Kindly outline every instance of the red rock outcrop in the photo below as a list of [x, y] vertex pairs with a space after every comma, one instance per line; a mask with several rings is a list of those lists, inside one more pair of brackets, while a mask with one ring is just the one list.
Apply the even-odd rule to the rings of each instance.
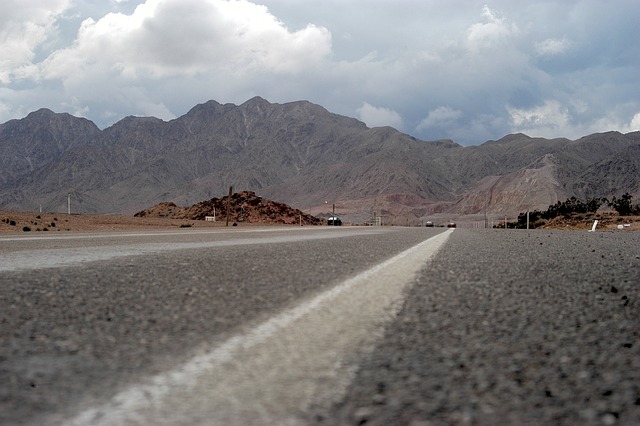
[[296, 224], [321, 225], [323, 220], [283, 203], [268, 200], [258, 196], [253, 191], [243, 191], [220, 198], [215, 198], [197, 203], [189, 207], [180, 207], [170, 202], [164, 202], [135, 214], [136, 217], [157, 217], [194, 220], [203, 220], [207, 217], [216, 217], [216, 221], [226, 221], [227, 211], [229, 212], [229, 222], [236, 222], [279, 224]]

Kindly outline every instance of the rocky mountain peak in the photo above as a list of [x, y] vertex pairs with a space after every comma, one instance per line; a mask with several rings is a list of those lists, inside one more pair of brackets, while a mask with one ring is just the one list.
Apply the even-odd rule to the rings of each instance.
[[640, 198], [637, 156], [640, 132], [623, 135], [612, 131], [575, 140], [534, 138], [518, 133], [479, 146], [463, 147], [450, 140], [422, 141], [387, 126], [371, 129], [357, 119], [338, 115], [310, 102], [271, 103], [260, 97], [255, 97], [238, 106], [210, 101], [193, 107], [187, 114], [167, 122], [153, 117], [127, 117], [102, 132], [91, 121], [43, 109], [0, 125], [0, 208], [26, 210], [42, 208], [52, 211], [64, 211], [68, 194], [73, 192], [79, 213], [132, 213], [164, 201], [186, 206], [225, 193], [229, 186], [317, 213], [326, 213], [326, 201], [357, 221], [365, 221], [375, 210], [410, 219], [436, 213], [473, 214], [487, 210], [513, 215], [525, 208], [544, 208], [565, 196], [619, 196], [626, 191]]
[[239, 106], [242, 108], [267, 107], [268, 107], [273, 104], [270, 103], [270, 102], [263, 98], [259, 96], [254, 96], [254, 97], [246, 101], [242, 104]]

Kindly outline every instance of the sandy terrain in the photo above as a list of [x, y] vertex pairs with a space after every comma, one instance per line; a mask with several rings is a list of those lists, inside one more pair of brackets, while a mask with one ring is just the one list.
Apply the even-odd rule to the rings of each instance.
[[226, 226], [224, 221], [213, 222], [159, 218], [140, 218], [131, 216], [115, 215], [93, 215], [57, 213], [20, 212], [8, 211], [0, 211], [0, 232], [66, 232], [126, 230], [137, 229], [162, 229], [194, 227], [215, 227]]

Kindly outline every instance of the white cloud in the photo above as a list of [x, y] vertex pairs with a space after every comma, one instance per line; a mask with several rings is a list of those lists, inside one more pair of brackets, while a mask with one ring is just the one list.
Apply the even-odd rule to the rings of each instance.
[[540, 106], [529, 109], [508, 108], [511, 118], [512, 132], [521, 132], [531, 136], [551, 138], [562, 137], [574, 139], [593, 133], [615, 130], [625, 133], [636, 131], [640, 131], [640, 112], [636, 113], [627, 120], [620, 118], [624, 113], [617, 111], [612, 111], [606, 115], [581, 124], [577, 113], [572, 113], [570, 108], [562, 106], [560, 102], [551, 99]]
[[143, 78], [147, 76], [158, 78], [170, 76], [204, 74], [219, 71], [228, 71], [236, 74], [251, 72], [295, 73], [313, 66], [324, 59], [331, 51], [331, 35], [325, 28], [310, 25], [299, 31], [291, 32], [263, 6], [243, 0], [148, 0], [138, 6], [132, 14], [110, 13], [98, 20], [88, 19], [83, 22], [73, 46], [55, 53], [45, 62], [44, 75], [51, 79], [67, 76], [73, 71], [90, 68], [97, 64], [102, 67], [109, 66], [114, 71], [128, 78]]
[[76, 97], [72, 97], [71, 102], [63, 102], [62, 105], [65, 109], [69, 110], [71, 114], [77, 117], [86, 117], [89, 112], [89, 107], [82, 104]]
[[373, 127], [390, 126], [398, 129], [402, 129], [403, 121], [399, 113], [388, 108], [380, 107], [376, 107], [366, 102], [364, 102], [362, 106], [357, 109], [360, 119], [368, 125], [366, 126]]
[[555, 100], [551, 100], [544, 103], [543, 105], [529, 109], [508, 108], [514, 132], [522, 132], [531, 136], [553, 137], [556, 136], [566, 136], [566, 132], [570, 130], [570, 116], [568, 110]]
[[630, 122], [628, 127], [626, 130], [630, 131], [628, 132], [635, 131], [640, 131], [640, 112], [635, 114]]
[[640, 131], [640, 112], [636, 113], [628, 120], [621, 119], [619, 115], [613, 114], [596, 120], [590, 128], [590, 132], [602, 132], [615, 129], [622, 133], [626, 133]]
[[371, 125], [385, 125], [410, 129], [418, 139], [449, 138], [466, 145], [497, 139], [510, 132], [528, 130], [551, 136], [585, 134], [592, 131], [632, 129], [633, 116], [640, 110], [637, 92], [640, 63], [640, 43], [628, 43], [637, 35], [637, 24], [628, 18], [637, 10], [637, 0], [618, 0], [615, 9], [605, 2], [551, 0], [543, 2], [527, 2], [472, 0], [445, 2], [404, 0], [363, 2], [339, 0], [308, 1], [276, 0], [0, 0], [0, 122], [21, 117], [41, 107], [85, 116], [103, 128], [128, 115], [153, 115], [166, 119], [186, 113], [193, 105], [210, 100], [240, 103], [258, 94], [274, 103], [305, 99], [322, 105], [332, 112], [359, 117]]
[[440, 106], [428, 112], [428, 116], [421, 120], [416, 129], [419, 131], [423, 131], [428, 130], [433, 127], [448, 127], [455, 123], [459, 119], [463, 116], [463, 113], [448, 106]]
[[470, 26], [467, 32], [467, 42], [469, 47], [473, 50], [477, 50], [482, 48], [491, 47], [509, 37], [513, 32], [517, 31], [517, 27], [508, 24], [503, 18], [499, 18], [486, 4], [483, 9], [482, 15], [485, 19], [485, 22], [476, 23]]
[[27, 78], [33, 75], [34, 71], [32, 64], [36, 50], [55, 30], [54, 24], [55, 20], [69, 5], [69, 0], [46, 0], [25, 2], [21, 0], [5, 0], [0, 3], [0, 83], [7, 84], [17, 79]]
[[572, 43], [565, 38], [559, 39], [555, 39], [551, 38], [540, 42], [535, 43], [534, 48], [535, 46], [536, 53], [540, 56], [554, 56], [561, 55], [569, 51], [572, 47]]

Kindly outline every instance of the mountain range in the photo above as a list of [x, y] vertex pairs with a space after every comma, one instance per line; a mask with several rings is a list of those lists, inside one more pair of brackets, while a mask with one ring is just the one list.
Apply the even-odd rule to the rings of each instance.
[[282, 202], [314, 214], [332, 211], [359, 221], [376, 214], [411, 220], [436, 215], [482, 215], [514, 216], [526, 210], [543, 209], [567, 198], [610, 197], [628, 193], [640, 199], [640, 132], [592, 134], [576, 140], [533, 138], [520, 133], [466, 148], [450, 140], [422, 141], [389, 127], [368, 128], [362, 121], [332, 113], [318, 105], [303, 100], [278, 105], [256, 96], [240, 105], [207, 102], [196, 106], [183, 116], [167, 122], [153, 117], [127, 117], [102, 131], [89, 120], [42, 109], [0, 125], [0, 210], [37, 210], [65, 212], [70, 201], [73, 213], [132, 214], [164, 201], [186, 206], [227, 194], [230, 185], [237, 191], [253, 191], [261, 197]]

